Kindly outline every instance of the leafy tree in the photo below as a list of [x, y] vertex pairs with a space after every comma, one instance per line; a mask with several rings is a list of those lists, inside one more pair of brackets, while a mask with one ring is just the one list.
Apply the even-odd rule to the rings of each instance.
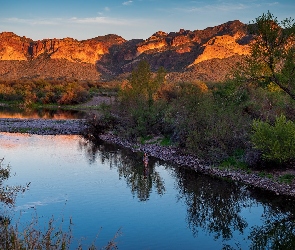
[[249, 26], [250, 34], [252, 34], [254, 39], [253, 43], [251, 43], [251, 52], [246, 61], [246, 66], [242, 73], [253, 82], [253, 80], [265, 84], [273, 83], [277, 85], [293, 99], [295, 100], [295, 26], [294, 19], [288, 18], [280, 22], [274, 15], [268, 12], [258, 17]]
[[141, 61], [131, 75], [127, 82], [123, 83], [119, 96], [120, 96], [119, 112], [123, 120], [124, 127], [127, 127], [131, 136], [146, 136], [150, 133], [155, 132], [160, 123], [160, 121], [163, 116], [163, 107], [161, 101], [158, 101], [158, 96], [160, 88], [165, 82], [165, 70], [161, 67], [155, 75], [151, 70], [147, 61]]

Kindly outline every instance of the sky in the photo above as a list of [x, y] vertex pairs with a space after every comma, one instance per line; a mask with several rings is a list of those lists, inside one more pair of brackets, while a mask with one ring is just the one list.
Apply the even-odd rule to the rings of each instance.
[[61, 38], [70, 37], [79, 40], [83, 40], [105, 35], [110, 34], [116, 34], [128, 40], [135, 39], [146, 39], [157, 31], [172, 32], [176, 32], [181, 29], [190, 30], [200, 30], [218, 25], [235, 20], [239, 20], [244, 23], [248, 23], [264, 13], [271, 12], [279, 21], [290, 17], [295, 18], [295, 0], [199, 0], [195, 1], [191, 0], [80, 0], [0, 0], [0, 32], [9, 31], [21, 36], [25, 36], [34, 40], [41, 40], [47, 38]]

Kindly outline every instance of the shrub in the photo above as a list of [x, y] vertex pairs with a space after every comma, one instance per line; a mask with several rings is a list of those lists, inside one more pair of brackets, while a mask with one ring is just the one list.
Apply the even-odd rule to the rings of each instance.
[[233, 154], [237, 147], [243, 149], [246, 145], [245, 141], [247, 136], [247, 131], [250, 125], [247, 119], [241, 113], [238, 106], [232, 106], [230, 102], [224, 99], [225, 97], [209, 91], [204, 93], [202, 89], [194, 84], [183, 83], [179, 85], [177, 97], [171, 104], [172, 107], [170, 112], [166, 114], [167, 121], [170, 122], [173, 132], [172, 137], [173, 141], [190, 152], [195, 154], [199, 157], [209, 162], [217, 162], [226, 158]]
[[266, 160], [282, 163], [287, 162], [295, 158], [295, 123], [291, 121], [286, 119], [285, 115], [280, 115], [282, 116], [277, 117], [274, 125], [269, 124], [271, 123], [255, 120], [253, 122], [253, 133], [251, 137], [251, 140], [255, 148], [262, 152], [262, 157]]

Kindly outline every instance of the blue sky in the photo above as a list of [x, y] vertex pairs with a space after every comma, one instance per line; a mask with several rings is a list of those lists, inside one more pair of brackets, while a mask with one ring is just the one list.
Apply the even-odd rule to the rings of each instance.
[[40, 40], [44, 38], [60, 38], [71, 37], [80, 40], [87, 39], [108, 34], [117, 34], [128, 40], [136, 38], [146, 39], [154, 33], [160, 30], [166, 32], [179, 31], [179, 29], [198, 30], [218, 25], [228, 21], [237, 20], [247, 23], [269, 10], [280, 20], [290, 17], [295, 18], [295, 0], [199, 0], [195, 1], [191, 0], [104, 0], [0, 0], [0, 32], [7, 31], [11, 31], [20, 36], [25, 36], [36, 40]]

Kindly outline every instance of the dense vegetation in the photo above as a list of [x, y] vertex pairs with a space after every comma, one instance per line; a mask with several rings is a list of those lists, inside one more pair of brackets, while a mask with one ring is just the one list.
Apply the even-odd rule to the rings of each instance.
[[280, 23], [270, 12], [257, 18], [253, 25], [249, 26], [255, 42], [251, 46], [251, 53], [239, 66], [234, 78], [222, 83], [184, 82], [173, 84], [166, 82], [164, 69], [160, 68], [158, 72], [152, 73], [147, 62], [143, 60], [134, 71], [128, 80], [123, 83], [119, 92], [117, 104], [108, 109], [104, 108], [103, 113], [99, 120], [94, 122], [100, 125], [99, 129], [112, 129], [119, 135], [133, 140], [142, 141], [159, 136], [181, 148], [185, 151], [194, 154], [210, 163], [220, 162], [233, 157], [249, 165], [255, 165], [264, 161], [279, 164], [290, 164], [295, 160], [295, 137], [295, 110], [294, 99], [295, 85], [294, 81], [295, 63], [295, 26], [292, 19], [286, 19]]

